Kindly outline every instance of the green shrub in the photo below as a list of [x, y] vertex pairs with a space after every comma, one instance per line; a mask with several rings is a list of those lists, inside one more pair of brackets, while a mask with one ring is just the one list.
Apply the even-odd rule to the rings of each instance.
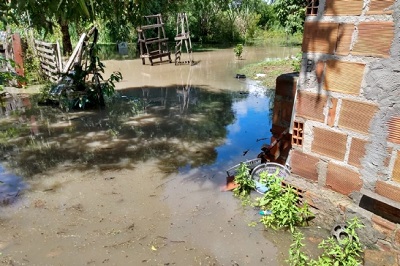
[[242, 162], [239, 166], [235, 176], [235, 182], [238, 186], [237, 187], [233, 189], [234, 196], [241, 198], [245, 198], [249, 196], [252, 190], [255, 189], [255, 183], [253, 179], [251, 179], [250, 174], [250, 170], [246, 164]]
[[363, 249], [358, 236], [356, 230], [364, 226], [359, 221], [357, 217], [356, 217], [346, 222], [347, 226], [345, 230], [346, 236], [338, 240], [330, 236], [327, 240], [324, 240], [317, 246], [324, 250], [322, 255], [316, 260], [311, 259], [300, 249], [305, 245], [301, 242], [304, 238], [302, 232], [296, 231], [293, 234], [293, 242], [290, 247], [288, 261], [290, 265], [295, 266], [311, 265], [312, 266], [356, 266], [361, 265], [361, 256]]
[[235, 48], [234, 49], [235, 56], [239, 59], [240, 59], [243, 52], [243, 45], [241, 44], [237, 44]]
[[259, 222], [263, 223], [266, 227], [270, 227], [276, 229], [284, 227], [288, 227], [292, 233], [296, 226], [301, 226], [305, 224], [312, 215], [310, 211], [307, 202], [298, 207], [299, 197], [295, 190], [292, 186], [282, 187], [282, 178], [277, 177], [278, 170], [275, 174], [265, 176], [264, 172], [260, 174], [260, 182], [268, 185], [269, 189], [262, 198], [258, 199], [256, 206], [260, 207], [263, 211], [269, 210], [271, 214], [263, 216]]

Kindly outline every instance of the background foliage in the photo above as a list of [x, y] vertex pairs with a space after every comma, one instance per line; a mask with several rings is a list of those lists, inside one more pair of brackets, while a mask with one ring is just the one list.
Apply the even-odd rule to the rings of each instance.
[[142, 24], [145, 15], [162, 14], [166, 24], [167, 36], [174, 36], [177, 12], [186, 12], [188, 16], [193, 42], [210, 43], [234, 43], [251, 39], [260, 34], [261, 30], [283, 31], [290, 34], [302, 31], [304, 16], [304, 0], [277, 0], [272, 5], [262, 0], [171, 0], [167, 1], [159, 0], [42, 0], [10, 0], [0, 4], [1, 16], [0, 24], [3, 28], [7, 26], [21, 30], [33, 29], [35, 37], [44, 40], [62, 39], [63, 49], [66, 54], [71, 53], [71, 43], [77, 42], [79, 36], [94, 24], [101, 30], [100, 42], [115, 43], [123, 41], [136, 42], [136, 33], [135, 28]]

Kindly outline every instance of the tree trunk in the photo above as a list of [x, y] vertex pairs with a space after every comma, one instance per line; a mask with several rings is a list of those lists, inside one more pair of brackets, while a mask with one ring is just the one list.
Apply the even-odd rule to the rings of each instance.
[[72, 52], [72, 45], [70, 36], [69, 31], [69, 27], [68, 23], [60, 18], [58, 21], [58, 22], [60, 26], [62, 35], [63, 53], [64, 56], [70, 55]]

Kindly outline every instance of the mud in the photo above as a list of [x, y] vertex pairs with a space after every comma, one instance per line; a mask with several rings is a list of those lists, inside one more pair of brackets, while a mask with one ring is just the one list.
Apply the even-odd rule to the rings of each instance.
[[[233, 265], [284, 265], [291, 239], [288, 232], [267, 230], [260, 225], [254, 227], [247, 225], [260, 219], [258, 212], [250, 207], [245, 208], [228, 192], [221, 192], [220, 188], [224, 183], [226, 169], [244, 159], [254, 158], [258, 150], [258, 143], [254, 140], [268, 135], [267, 125], [260, 126], [261, 135], [242, 135], [235, 139], [234, 132], [255, 132], [255, 124], [235, 123], [236, 119], [250, 111], [249, 104], [268, 114], [269, 109], [268, 96], [257, 94], [259, 89], [256, 84], [234, 78], [239, 68], [245, 64], [262, 60], [267, 57], [285, 57], [296, 53], [298, 49], [278, 48], [246, 48], [242, 60], [235, 59], [232, 49], [195, 53], [194, 58], [197, 64], [193, 66], [163, 63], [158, 65], [142, 65], [141, 60], [106, 61], [106, 77], [114, 70], [121, 71], [124, 78], [117, 86], [118, 91], [125, 95], [134, 95], [135, 88], [153, 97], [148, 103], [147, 114], [125, 120], [121, 124], [109, 122], [115, 117], [107, 116], [100, 118], [89, 112], [80, 112], [68, 114], [54, 114], [58, 118], [48, 119], [47, 127], [41, 127], [40, 113], [36, 114], [38, 124], [35, 139], [42, 137], [50, 148], [51, 164], [40, 165], [43, 160], [38, 152], [24, 152], [23, 158], [15, 163], [26, 178], [28, 187], [14, 204], [0, 207], [0, 262], [4, 265]], [[184, 102], [169, 99], [154, 101], [161, 95], [153, 95], [156, 90], [163, 96], [171, 88], [175, 89], [174, 99], [184, 99], [179, 91], [191, 87], [186, 113]], [[202, 90], [236, 96], [227, 100], [228, 104], [219, 105], [202, 94]], [[211, 114], [218, 114], [216, 121], [230, 121], [219, 124], [215, 122], [210, 129], [194, 127], [210, 120], [212, 116], [207, 116], [207, 108]], [[321, 238], [313, 232], [307, 241], [318, 243]], [[205, 103], [201, 112], [194, 112], [202, 106], [193, 102], [196, 98]], [[132, 135], [127, 134], [129, 126], [142, 130]], [[188, 130], [176, 130], [181, 125], [187, 126], [187, 121], [192, 121]], [[110, 126], [118, 134], [110, 136]], [[243, 157], [242, 151], [247, 149], [251, 151]], [[233, 111], [234, 118], [225, 116]], [[240, 142], [252, 138], [252, 143]], [[242, 101], [240, 97], [246, 98], [250, 101]], [[197, 133], [189, 137], [196, 128]]]

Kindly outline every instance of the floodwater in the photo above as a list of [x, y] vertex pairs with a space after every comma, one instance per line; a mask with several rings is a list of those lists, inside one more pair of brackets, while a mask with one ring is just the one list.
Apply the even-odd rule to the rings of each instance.
[[243, 206], [231, 193], [220, 191], [226, 180], [226, 170], [242, 161], [255, 158], [264, 143], [268, 144], [270, 139], [272, 92], [249, 80], [235, 79], [238, 69], [246, 64], [276, 57], [284, 58], [296, 54], [298, 48], [270, 47], [246, 47], [242, 60], [235, 59], [232, 48], [194, 53], [195, 66], [167, 64], [142, 65], [141, 60], [106, 61], [106, 78], [113, 71], [121, 71], [124, 79], [117, 86], [119, 97], [110, 100], [110, 107], [105, 110], [88, 110], [65, 113], [56, 107], [38, 105], [34, 98], [22, 95], [10, 97], [1, 112], [0, 124], [3, 136], [12, 137], [11, 141], [1, 144], [5, 168], [0, 168], [0, 202], [0, 263], [7, 265], [268, 265], [285, 265], [291, 238], [288, 232], [267, 230], [262, 225], [248, 226], [261, 218], [255, 208]]

